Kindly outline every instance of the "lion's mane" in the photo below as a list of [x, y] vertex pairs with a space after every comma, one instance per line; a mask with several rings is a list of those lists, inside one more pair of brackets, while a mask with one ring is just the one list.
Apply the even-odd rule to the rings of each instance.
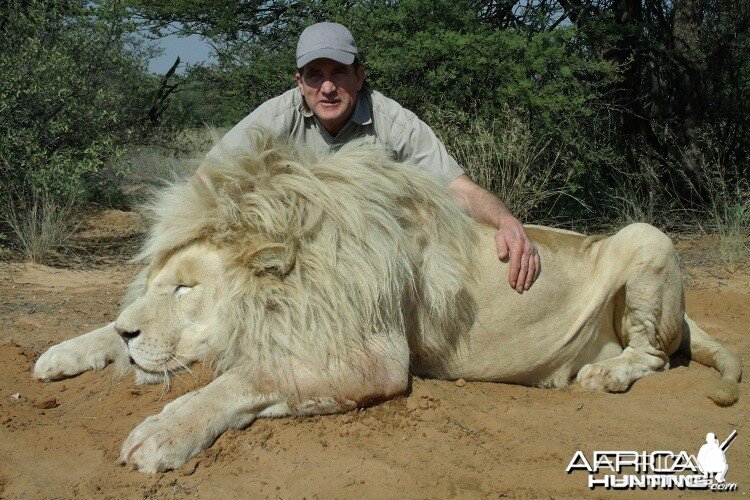
[[[300, 150], [275, 140], [262, 130], [250, 130], [254, 153], [201, 166], [202, 175], [172, 184], [160, 192], [149, 208], [153, 226], [138, 258], [154, 264], [164, 260], [177, 249], [196, 241], [208, 241], [228, 251], [229, 293], [217, 305], [220, 320], [215, 337], [221, 353], [212, 361], [218, 373], [245, 362], [275, 372], [281, 359], [321, 370], [331, 363], [362, 359], [373, 348], [387, 352], [393, 336], [407, 337], [411, 350], [426, 358], [458, 341], [459, 331], [465, 331], [473, 309], [466, 289], [476, 237], [470, 220], [444, 188], [417, 167], [391, 162], [382, 148], [357, 142], [325, 156]], [[129, 293], [131, 298], [141, 293], [146, 281], [138, 278]]]

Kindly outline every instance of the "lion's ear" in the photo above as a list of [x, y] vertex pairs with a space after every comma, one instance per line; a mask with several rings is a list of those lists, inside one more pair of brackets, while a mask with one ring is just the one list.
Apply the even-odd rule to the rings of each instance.
[[241, 256], [240, 259], [244, 265], [254, 270], [256, 274], [271, 274], [282, 278], [286, 276], [294, 266], [296, 258], [296, 252], [293, 245], [267, 241], [265, 242], [255, 242], [246, 249]]

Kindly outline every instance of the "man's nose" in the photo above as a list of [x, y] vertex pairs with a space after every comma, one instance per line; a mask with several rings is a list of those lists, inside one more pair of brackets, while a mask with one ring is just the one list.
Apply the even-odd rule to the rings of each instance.
[[330, 79], [326, 79], [321, 86], [320, 90], [324, 93], [331, 93], [335, 91], [336, 90], [336, 86]]

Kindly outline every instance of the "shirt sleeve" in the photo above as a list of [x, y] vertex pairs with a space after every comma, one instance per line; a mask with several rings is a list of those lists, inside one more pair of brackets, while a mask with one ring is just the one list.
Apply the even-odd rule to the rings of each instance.
[[257, 127], [264, 128], [269, 131], [275, 136], [280, 136], [283, 132], [280, 128], [279, 118], [275, 114], [276, 107], [275, 98], [262, 104], [258, 107], [224, 135], [211, 149], [207, 154], [206, 158], [220, 161], [229, 159], [237, 155], [250, 152], [251, 146], [250, 138], [247, 132], [248, 129]]
[[441, 184], [447, 186], [460, 175], [464, 172], [457, 162], [447, 151], [444, 145], [437, 137], [430, 127], [411, 112], [406, 110], [405, 122], [401, 131], [396, 126], [394, 131], [395, 135], [392, 139], [393, 148], [399, 160], [405, 163], [420, 165], [437, 176]]

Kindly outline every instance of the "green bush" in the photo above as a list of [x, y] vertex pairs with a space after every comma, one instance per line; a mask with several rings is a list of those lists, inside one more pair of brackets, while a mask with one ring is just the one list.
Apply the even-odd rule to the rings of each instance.
[[94, 174], [116, 158], [122, 146], [149, 134], [145, 118], [154, 81], [145, 71], [144, 54], [130, 48], [126, 28], [121, 21], [108, 19], [106, 7], [87, 2], [11, 1], [2, 3], [0, 58], [0, 158], [0, 194], [5, 202], [17, 205], [29, 200], [32, 192], [42, 190], [51, 195], [66, 196], [72, 193], [80, 202], [92, 198], [98, 189]]

